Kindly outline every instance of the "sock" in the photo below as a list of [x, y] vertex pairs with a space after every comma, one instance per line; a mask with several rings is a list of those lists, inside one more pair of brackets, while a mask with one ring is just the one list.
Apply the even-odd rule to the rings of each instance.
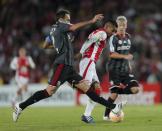
[[12, 100], [12, 102], [16, 103], [21, 100], [20, 99], [21, 96], [16, 93], [16, 94]]
[[86, 107], [84, 114], [86, 116], [91, 116], [91, 114], [96, 104], [96, 102], [95, 102], [90, 99], [88, 99]]
[[92, 99], [94, 101], [102, 105], [106, 106], [106, 107], [111, 109], [115, 108], [116, 104], [113, 104], [109, 102], [102, 97], [99, 96], [94, 92], [90, 90], [89, 89], [86, 93], [88, 97]]
[[[112, 109], [107, 108], [106, 107], [104, 116], [109, 116], [109, 114], [111, 110]], [[114, 100], [109, 97], [108, 100], [108, 102], [113, 103], [114, 103]]]
[[49, 97], [49, 95], [47, 91], [45, 90], [41, 90], [39, 91], [38, 91], [35, 93], [25, 101], [19, 104], [19, 106], [22, 110], [26, 108], [26, 107], [35, 103], [41, 100]]

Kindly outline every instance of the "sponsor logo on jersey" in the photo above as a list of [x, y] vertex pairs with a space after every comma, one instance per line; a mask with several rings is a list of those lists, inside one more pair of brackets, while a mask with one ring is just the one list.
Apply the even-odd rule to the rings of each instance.
[[129, 50], [130, 49], [130, 45], [128, 46], [121, 46], [117, 47], [117, 50]]
[[122, 40], [120, 40], [117, 42], [121, 45], [122, 44]]

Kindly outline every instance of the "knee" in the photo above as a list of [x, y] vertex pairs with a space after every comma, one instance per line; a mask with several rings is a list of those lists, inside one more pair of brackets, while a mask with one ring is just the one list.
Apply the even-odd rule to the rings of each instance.
[[121, 94], [120, 91], [120, 90], [119, 86], [114, 86], [110, 88], [110, 92], [113, 94]]
[[139, 92], [139, 88], [137, 87], [133, 87], [132, 86], [131, 91], [133, 94], [137, 94]]
[[76, 86], [77, 88], [85, 93], [89, 90], [90, 86], [89, 87], [88, 81], [84, 80], [83, 80], [77, 84], [75, 84], [75, 88]]
[[49, 96], [52, 96], [56, 91], [56, 86], [49, 85], [46, 89], [47, 92]]

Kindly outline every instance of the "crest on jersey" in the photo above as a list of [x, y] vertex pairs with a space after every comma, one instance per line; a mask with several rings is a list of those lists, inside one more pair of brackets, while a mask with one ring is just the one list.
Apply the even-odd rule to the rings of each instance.
[[121, 45], [122, 44], [122, 40], [120, 40], [117, 42]]

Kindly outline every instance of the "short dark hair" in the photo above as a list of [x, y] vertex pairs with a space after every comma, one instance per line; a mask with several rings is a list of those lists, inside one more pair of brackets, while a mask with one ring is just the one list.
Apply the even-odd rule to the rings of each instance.
[[107, 24], [108, 23], [117, 28], [117, 24], [116, 21], [112, 20], [108, 20], [104, 23]]
[[59, 9], [56, 14], [56, 20], [57, 22], [60, 18], [64, 18], [66, 14], [70, 14], [70, 11], [63, 9]]

